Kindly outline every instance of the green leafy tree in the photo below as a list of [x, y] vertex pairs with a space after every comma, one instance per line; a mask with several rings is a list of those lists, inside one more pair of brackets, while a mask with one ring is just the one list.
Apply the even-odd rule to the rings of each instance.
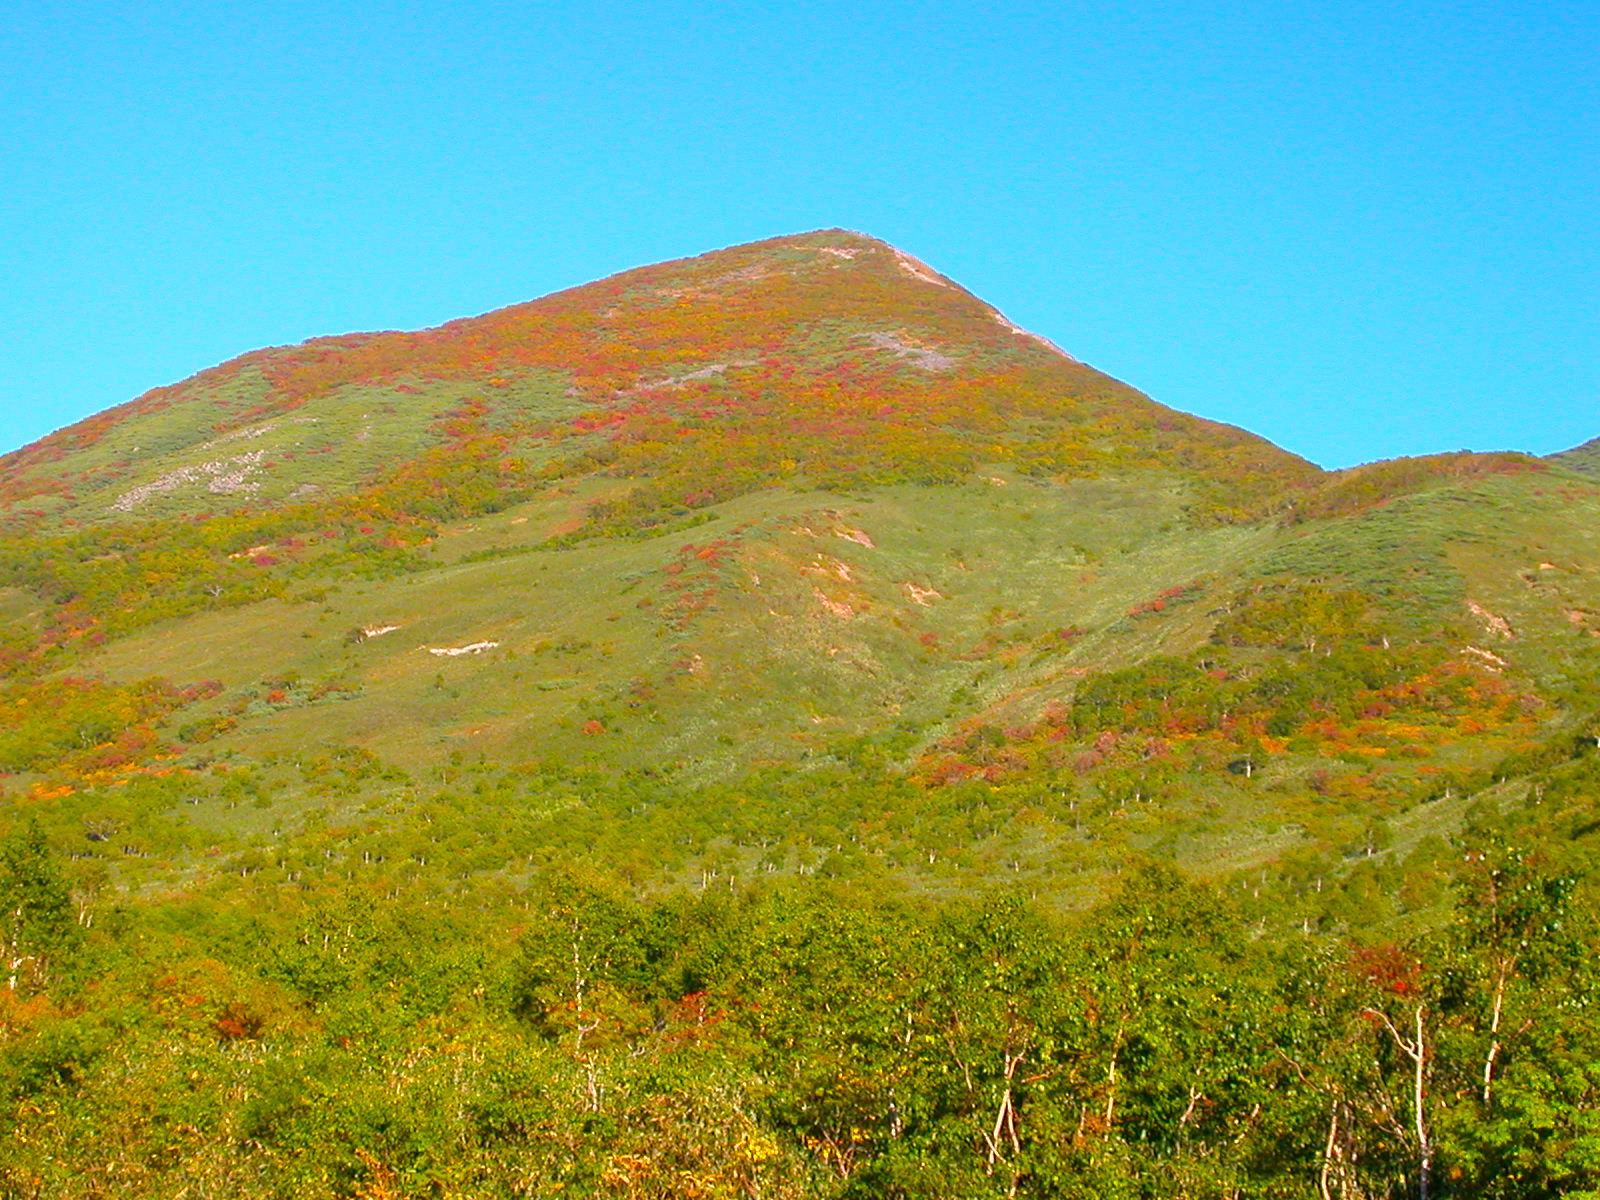
[[8, 988], [13, 992], [44, 988], [50, 981], [52, 972], [70, 958], [81, 941], [70, 890], [37, 822], [32, 821], [0, 843], [0, 924]]

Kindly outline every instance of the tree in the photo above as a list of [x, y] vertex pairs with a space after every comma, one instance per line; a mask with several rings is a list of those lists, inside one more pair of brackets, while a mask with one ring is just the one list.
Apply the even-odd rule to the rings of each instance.
[[1447, 944], [1449, 966], [1441, 993], [1454, 1068], [1451, 1089], [1456, 1098], [1440, 1121], [1453, 1171], [1476, 1196], [1594, 1195], [1600, 1180], [1600, 1122], [1594, 1118], [1600, 1085], [1592, 1054], [1597, 1029], [1589, 998], [1595, 990], [1593, 905], [1581, 899], [1581, 876], [1545, 855], [1482, 832], [1468, 840], [1466, 868]]
[[80, 938], [70, 891], [36, 821], [30, 820], [27, 826], [0, 841], [0, 938], [3, 942], [7, 987], [14, 992], [28, 988], [43, 988], [48, 982], [51, 969], [70, 956]]

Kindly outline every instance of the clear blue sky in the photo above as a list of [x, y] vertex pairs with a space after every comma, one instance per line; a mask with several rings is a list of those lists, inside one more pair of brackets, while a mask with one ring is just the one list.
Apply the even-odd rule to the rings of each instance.
[[1455, 448], [1554, 450], [1600, 434], [1600, 5], [1573, 3], [1040, 3], [790, 3], [774, 14], [750, 3], [92, 3], [11, 5], [0, 25], [0, 450], [252, 348], [356, 329], [424, 327], [654, 261], [768, 236], [839, 225], [875, 234], [927, 260], [1032, 329], [1171, 405], [1248, 427], [1326, 466]]

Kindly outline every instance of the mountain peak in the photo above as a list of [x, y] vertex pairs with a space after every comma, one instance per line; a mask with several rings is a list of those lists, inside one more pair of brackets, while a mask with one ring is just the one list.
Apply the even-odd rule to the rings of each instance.
[[545, 297], [418, 332], [355, 333], [252, 352], [76, 425], [0, 461], [0, 511], [17, 521], [98, 522], [326, 500], [441, 467], [427, 456], [486, 446], [518, 470], [602, 474], [633, 481], [634, 510], [691, 496], [702, 504], [761, 487], [958, 479], [985, 462], [1007, 463], [1032, 475], [1066, 477], [1152, 469], [1190, 480], [1209, 508], [1238, 509], [1317, 473], [1308, 464], [1242, 431], [1174, 412], [1077, 361], [906, 251], [856, 231], [828, 229], [753, 242], [631, 270]]
[[[757, 280], [768, 275], [799, 275], [820, 269], [834, 271], [851, 266], [881, 273], [890, 272], [909, 282], [945, 289], [949, 294], [981, 306], [1001, 329], [1014, 336], [1025, 338], [1061, 357], [1078, 361], [1050, 340], [1017, 325], [998, 310], [922, 260], [888, 242], [862, 232], [840, 228], [830, 228], [759, 240], [641, 269], [649, 273], [677, 268], [695, 271], [713, 270], [716, 283]], [[636, 274], [626, 271], [620, 278]]]

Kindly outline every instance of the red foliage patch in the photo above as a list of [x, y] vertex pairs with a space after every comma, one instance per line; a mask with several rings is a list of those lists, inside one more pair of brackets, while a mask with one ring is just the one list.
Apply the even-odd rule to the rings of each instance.
[[1406, 997], [1419, 995], [1422, 989], [1423, 965], [1396, 944], [1378, 946], [1357, 946], [1352, 948], [1349, 961], [1351, 972], [1377, 989], [1393, 995]]

